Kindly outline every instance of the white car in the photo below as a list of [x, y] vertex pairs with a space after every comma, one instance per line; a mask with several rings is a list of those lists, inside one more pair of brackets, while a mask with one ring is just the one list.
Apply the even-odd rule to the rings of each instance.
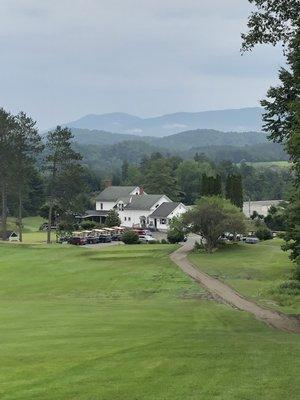
[[259, 243], [259, 239], [256, 237], [249, 236], [251, 237], [246, 237], [245, 243], [250, 244], [255, 244]]
[[156, 241], [152, 236], [148, 235], [139, 235], [139, 238], [140, 242], [145, 243], [156, 242]]

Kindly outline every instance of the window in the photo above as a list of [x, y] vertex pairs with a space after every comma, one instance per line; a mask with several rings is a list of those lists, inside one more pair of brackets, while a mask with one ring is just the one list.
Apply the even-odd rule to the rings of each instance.
[[127, 221], [127, 217], [124, 217], [124, 221]]
[[101, 210], [103, 210], [103, 203], [101, 203], [100, 206]]
[[160, 223], [163, 225], [167, 224], [166, 223], [166, 219], [160, 219]]
[[128, 217], [128, 221], [131, 221], [131, 217]]

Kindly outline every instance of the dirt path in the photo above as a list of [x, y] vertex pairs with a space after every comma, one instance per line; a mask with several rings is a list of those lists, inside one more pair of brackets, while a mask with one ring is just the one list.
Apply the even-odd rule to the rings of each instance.
[[206, 288], [210, 292], [221, 299], [226, 303], [240, 310], [246, 311], [251, 313], [258, 319], [278, 329], [292, 333], [300, 333], [300, 321], [296, 318], [265, 308], [249, 300], [238, 293], [233, 289], [224, 283], [215, 278], [214, 278], [194, 267], [187, 257], [188, 252], [193, 249], [194, 241], [191, 237], [180, 249], [171, 254], [171, 259], [187, 274]]

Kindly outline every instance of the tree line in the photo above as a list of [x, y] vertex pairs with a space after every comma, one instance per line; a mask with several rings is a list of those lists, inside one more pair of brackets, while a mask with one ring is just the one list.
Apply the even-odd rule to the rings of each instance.
[[22, 241], [23, 225], [23, 216], [24, 206], [29, 208], [32, 213], [36, 214], [43, 204], [47, 209], [47, 243], [51, 242], [51, 231], [54, 210], [59, 209], [66, 219], [79, 211], [81, 203], [79, 197], [84, 191], [84, 170], [80, 163], [82, 156], [72, 148], [72, 132], [67, 128], [62, 128], [58, 126], [55, 130], [51, 131], [44, 137], [39, 134], [35, 121], [23, 112], [13, 115], [1, 108], [0, 113], [0, 168], [1, 172], [0, 179], [1, 201], [1, 235], [3, 239], [7, 240], [7, 221], [9, 212], [13, 209], [17, 219], [16, 223], [18, 230], [20, 241]]

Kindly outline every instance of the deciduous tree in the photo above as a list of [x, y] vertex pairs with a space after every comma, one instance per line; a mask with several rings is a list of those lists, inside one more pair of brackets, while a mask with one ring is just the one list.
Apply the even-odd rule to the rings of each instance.
[[212, 252], [217, 247], [219, 238], [224, 232], [243, 233], [245, 230], [244, 216], [239, 208], [233, 205], [230, 201], [217, 196], [210, 197], [202, 197], [195, 206], [185, 214], [183, 216], [183, 220], [186, 226], [190, 228], [195, 233], [199, 234], [203, 239], [203, 245], [207, 252]]

